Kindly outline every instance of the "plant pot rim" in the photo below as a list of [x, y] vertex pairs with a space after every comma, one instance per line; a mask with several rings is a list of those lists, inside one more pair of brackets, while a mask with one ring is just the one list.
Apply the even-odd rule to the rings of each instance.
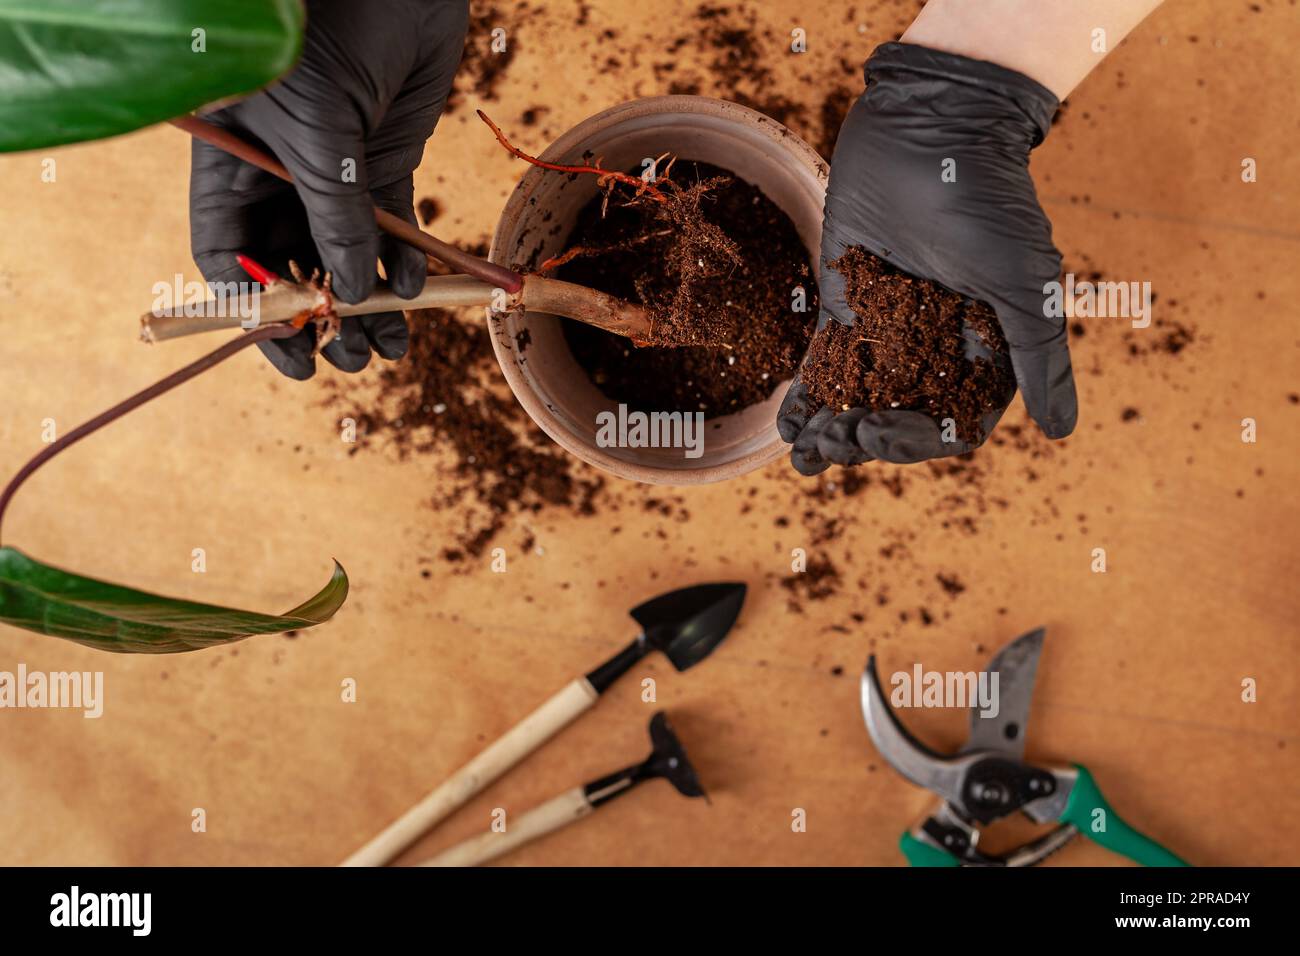
[[[628, 461], [580, 440], [558, 425], [546, 401], [536, 391], [520, 367], [512, 345], [515, 314], [489, 312], [489, 327], [493, 350], [510, 389], [532, 420], [565, 451], [611, 475], [640, 482], [683, 486], [719, 482], [748, 473], [783, 457], [790, 447], [780, 437], [772, 420], [769, 441], [750, 453], [725, 462], [689, 468], [676, 468]], [[830, 167], [810, 145], [778, 121], [746, 106], [714, 97], [675, 94], [639, 98], [623, 102], [587, 117], [556, 139], [538, 158], [557, 163], [584, 143], [592, 134], [611, 125], [648, 116], [692, 114], [724, 120], [760, 133], [790, 155], [792, 162], [809, 170], [824, 190]], [[488, 256], [491, 261], [510, 268], [509, 252], [503, 247], [542, 177], [561, 175], [530, 165], [510, 195], [495, 229]], [[817, 255], [813, 252], [810, 263], [817, 272]]]

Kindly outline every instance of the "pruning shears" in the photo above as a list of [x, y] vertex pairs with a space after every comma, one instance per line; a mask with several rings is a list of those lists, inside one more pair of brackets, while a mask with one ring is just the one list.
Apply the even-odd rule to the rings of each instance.
[[[880, 685], [874, 654], [870, 657], [861, 682], [862, 705], [869, 734], [882, 756], [904, 777], [942, 798], [941, 807], [901, 837], [900, 848], [912, 866], [1033, 866], [1081, 834], [1104, 847], [1145, 866], [1188, 866], [1183, 860], [1125, 822], [1106, 801], [1091, 773], [1084, 766], [1040, 767], [1023, 762], [1024, 742], [1035, 678], [1045, 632], [1041, 627], [1016, 639], [997, 653], [984, 672], [998, 677], [998, 705], [993, 716], [982, 716], [979, 702], [970, 708], [970, 740], [956, 755], [939, 755], [911, 735], [896, 717]], [[979, 850], [980, 827], [1018, 811], [1037, 823], [1058, 823], [1050, 832], [1005, 854], [990, 855]]]

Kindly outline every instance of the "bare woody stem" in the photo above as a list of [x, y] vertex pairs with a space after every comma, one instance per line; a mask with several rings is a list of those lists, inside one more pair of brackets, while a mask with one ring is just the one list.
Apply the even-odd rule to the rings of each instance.
[[[564, 316], [643, 343], [651, 337], [651, 315], [645, 307], [572, 283], [531, 274], [525, 278], [522, 290], [500, 302], [495, 287], [467, 275], [427, 277], [424, 288], [413, 299], [402, 299], [386, 288], [357, 304], [333, 302], [338, 316], [361, 315], [386, 311], [473, 306], [489, 306], [507, 311], [521, 306], [529, 311]], [[200, 305], [195, 315], [157, 315], [150, 313], [141, 316], [141, 338], [147, 342], [158, 342], [238, 326], [244, 321], [215, 299]], [[261, 295], [258, 320], [263, 327], [289, 323], [302, 324], [319, 301], [319, 294], [308, 287], [278, 282]]]
[[629, 173], [604, 169], [597, 164], [568, 165], [552, 163], [527, 154], [511, 143], [499, 127], [481, 110], [476, 110], [477, 115], [492, 131], [503, 148], [515, 156], [537, 167], [563, 173], [576, 174], [593, 174], [606, 181], [616, 181], [634, 188], [638, 194], [644, 194], [661, 203], [668, 202], [667, 197], [651, 183]]
[[144, 404], [208, 370], [251, 345], [268, 340], [289, 337], [301, 331], [290, 323], [260, 328], [231, 341], [89, 420], [50, 444], [20, 468], [0, 493], [0, 529], [8, 505], [19, 487], [48, 461], [72, 445]]
[[[389, 288], [380, 288], [359, 303], [351, 304], [335, 299], [328, 305], [340, 317], [416, 309], [491, 305], [497, 298], [496, 288], [491, 284], [467, 275], [427, 276], [423, 289], [412, 299], [402, 299]], [[246, 320], [226, 303], [215, 299], [201, 304], [194, 314], [186, 315], [183, 308], [175, 314], [147, 313], [141, 316], [141, 339], [153, 343], [197, 333], [244, 326]], [[304, 315], [322, 304], [323, 300], [319, 292], [310, 287], [278, 279], [258, 293], [257, 325], [268, 325], [301, 320]], [[512, 304], [520, 296], [506, 296], [506, 304]]]

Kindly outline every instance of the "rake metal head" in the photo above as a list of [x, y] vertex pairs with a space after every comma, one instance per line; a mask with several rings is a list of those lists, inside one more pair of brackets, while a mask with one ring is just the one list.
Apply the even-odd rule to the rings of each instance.
[[642, 778], [661, 777], [668, 780], [679, 792], [688, 797], [708, 797], [695, 770], [688, 759], [684, 748], [669, 724], [665, 713], [661, 711], [652, 716], [649, 729], [653, 751], [641, 767]]

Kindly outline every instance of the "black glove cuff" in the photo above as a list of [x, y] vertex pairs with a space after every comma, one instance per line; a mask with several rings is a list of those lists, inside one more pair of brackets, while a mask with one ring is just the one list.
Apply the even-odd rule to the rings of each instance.
[[997, 95], [1015, 107], [1032, 125], [1032, 148], [1040, 144], [1047, 134], [1059, 103], [1055, 95], [1043, 85], [1021, 73], [990, 62], [907, 43], [889, 42], [878, 46], [864, 66], [864, 74], [868, 84], [891, 74], [903, 73], [962, 85]]

